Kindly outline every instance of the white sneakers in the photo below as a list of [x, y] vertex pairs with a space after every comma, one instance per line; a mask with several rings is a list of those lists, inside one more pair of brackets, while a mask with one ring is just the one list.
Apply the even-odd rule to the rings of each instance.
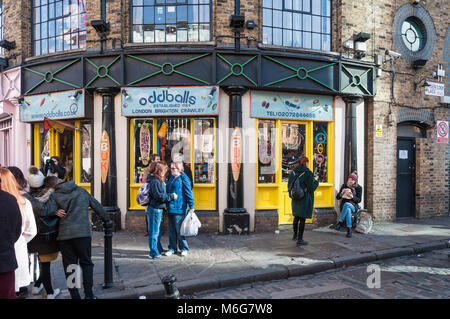
[[188, 252], [186, 251], [182, 251], [181, 254], [181, 256], [187, 256], [188, 254]]
[[54, 291], [54, 293], [53, 294], [49, 294], [47, 295], [47, 299], [56, 299], [56, 297], [60, 294], [60, 290], [59, 288], [55, 288]]
[[35, 287], [33, 286], [32, 290], [32, 294], [34, 295], [38, 295], [42, 290], [44, 287], [42, 283], [41, 283], [39, 287]]
[[167, 251], [163, 253], [165, 256], [170, 256], [174, 253], [170, 250]]

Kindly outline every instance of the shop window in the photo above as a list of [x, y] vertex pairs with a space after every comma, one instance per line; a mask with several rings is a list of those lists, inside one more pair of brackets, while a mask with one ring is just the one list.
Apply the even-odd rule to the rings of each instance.
[[39, 167], [43, 172], [46, 161], [50, 159], [50, 130], [46, 130], [43, 123], [41, 124], [37, 124], [39, 128]]
[[191, 160], [190, 154], [191, 142], [190, 119], [184, 118], [171, 118], [167, 119], [157, 119], [157, 137], [158, 141], [157, 146], [157, 152], [160, 156], [162, 160], [168, 163], [172, 161], [174, 154], [178, 153], [183, 156], [183, 161], [190, 166]]
[[321, 183], [328, 183], [328, 144], [329, 140], [328, 135], [328, 122], [314, 122], [313, 125], [313, 171], [314, 175], [318, 177], [318, 181]]
[[282, 125], [282, 182], [287, 184], [289, 175], [298, 164], [299, 159], [306, 154], [305, 140], [306, 132], [306, 124], [296, 124], [286, 123]]
[[66, 170], [66, 177], [65, 175], [66, 180], [73, 180], [74, 160], [73, 162], [74, 156], [73, 152], [74, 150], [74, 131], [69, 129], [64, 129], [63, 133], [59, 133], [59, 143], [60, 157], [62, 164]]
[[276, 183], [276, 124], [275, 120], [259, 120], [258, 123], [258, 183]]
[[214, 182], [214, 132], [214, 119], [194, 119], [194, 167], [193, 176], [195, 184], [213, 184]]
[[171, 42], [186, 42], [211, 41], [211, 0], [132, 0], [131, 18], [132, 32], [132, 43]]
[[331, 51], [331, 0], [263, 0], [263, 6], [262, 10], [263, 20], [263, 24], [262, 31], [264, 44], [296, 47], [326, 51]]
[[134, 183], [144, 183], [143, 177], [145, 168], [149, 165], [150, 161], [150, 156], [152, 153], [152, 146], [153, 124], [153, 119], [135, 119], [134, 124]]
[[82, 123], [81, 126], [81, 170], [80, 183], [91, 183], [92, 181], [92, 142], [91, 144], [92, 138], [92, 124]]
[[82, 48], [86, 48], [86, 0], [33, 0], [32, 12], [33, 20], [33, 42], [34, 56]]

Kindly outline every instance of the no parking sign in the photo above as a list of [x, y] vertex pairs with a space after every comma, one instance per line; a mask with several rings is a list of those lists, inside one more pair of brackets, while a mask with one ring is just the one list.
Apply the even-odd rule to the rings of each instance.
[[448, 121], [437, 121], [437, 142], [440, 143], [448, 143], [449, 135], [449, 126]]

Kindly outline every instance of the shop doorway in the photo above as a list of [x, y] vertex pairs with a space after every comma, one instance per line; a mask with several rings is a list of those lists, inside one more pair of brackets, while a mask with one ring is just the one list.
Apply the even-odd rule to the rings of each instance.
[[291, 199], [288, 193], [288, 181], [289, 175], [298, 164], [299, 159], [307, 154], [308, 146], [308, 124], [305, 122], [281, 122], [281, 141], [280, 145], [281, 149], [280, 151], [281, 157], [281, 194], [279, 212], [279, 224], [291, 224], [294, 218], [292, 214]]
[[416, 171], [415, 164], [416, 160], [415, 147], [415, 138], [405, 137], [398, 137], [397, 142], [398, 147], [397, 154], [397, 202], [396, 217], [400, 218], [415, 217], [415, 175]]

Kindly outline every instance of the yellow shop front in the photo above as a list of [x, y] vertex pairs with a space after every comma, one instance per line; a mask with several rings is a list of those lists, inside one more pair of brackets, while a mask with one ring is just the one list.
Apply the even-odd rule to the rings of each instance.
[[334, 208], [334, 123], [333, 98], [328, 96], [273, 92], [251, 91], [251, 117], [256, 118], [257, 150], [255, 205], [255, 211], [277, 210], [279, 224], [291, 224], [293, 220], [291, 205], [287, 184], [289, 175], [298, 164], [300, 157], [307, 156], [309, 160], [309, 168], [317, 178], [319, 182], [319, 186], [315, 193], [314, 208]]
[[122, 88], [122, 115], [128, 117], [129, 137], [129, 210], [133, 211], [146, 209], [137, 203], [136, 199], [139, 189], [144, 182], [144, 170], [150, 163], [151, 154], [158, 154], [161, 160], [170, 163], [175, 153], [181, 154], [185, 162], [192, 172], [195, 209], [199, 211], [217, 211], [216, 194], [216, 133], [218, 110], [218, 87], [179, 87], [163, 88], [159, 87], [141, 88]]

